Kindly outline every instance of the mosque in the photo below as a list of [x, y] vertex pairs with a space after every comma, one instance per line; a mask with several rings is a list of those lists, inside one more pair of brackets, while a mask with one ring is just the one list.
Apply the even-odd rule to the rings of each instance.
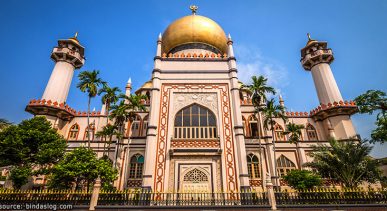
[[[236, 56], [233, 50], [233, 41], [218, 24], [209, 18], [196, 14], [197, 7], [191, 6], [192, 14], [181, 18], [170, 24], [157, 40], [156, 51], [151, 79], [143, 84], [135, 93], [147, 95], [149, 99], [143, 102], [148, 110], [138, 113], [134, 121], [126, 123], [124, 140], [120, 143], [114, 143], [108, 148], [109, 156], [115, 163], [119, 171], [119, 177], [114, 185], [119, 189], [144, 188], [157, 192], [230, 192], [264, 188], [267, 172], [283, 186], [287, 184], [280, 178], [292, 169], [301, 169], [303, 164], [312, 160], [307, 154], [312, 151], [312, 144], [325, 143], [331, 137], [338, 139], [347, 139], [357, 135], [350, 116], [358, 111], [356, 105], [351, 101], [344, 101], [329, 65], [334, 59], [333, 52], [328, 46], [327, 42], [314, 40], [309, 37], [305, 47], [301, 49], [301, 64], [304, 69], [311, 72], [320, 104], [309, 111], [285, 112], [290, 121], [304, 126], [300, 143], [292, 144], [287, 141], [288, 136], [283, 134], [285, 127], [283, 120], [277, 118], [273, 135], [262, 126], [264, 116], [261, 112], [256, 113], [251, 100], [251, 92], [243, 87], [237, 76], [244, 73], [238, 70]], [[35, 115], [45, 116], [67, 141], [69, 150], [87, 144], [87, 130], [92, 134], [91, 148], [101, 156], [104, 143], [94, 134], [107, 124], [107, 112], [104, 105], [100, 111], [90, 112], [90, 125], [87, 125], [87, 113], [74, 110], [66, 102], [74, 72], [85, 64], [85, 48], [75, 36], [69, 39], [59, 40], [57, 46], [52, 49], [51, 58], [55, 63], [51, 76], [41, 99], [30, 101], [25, 110]], [[44, 177], [35, 177], [33, 185], [42, 185], [47, 181]], [[132, 92], [131, 80], [126, 85], [126, 95]], [[284, 101], [280, 97], [280, 104], [284, 106]]]

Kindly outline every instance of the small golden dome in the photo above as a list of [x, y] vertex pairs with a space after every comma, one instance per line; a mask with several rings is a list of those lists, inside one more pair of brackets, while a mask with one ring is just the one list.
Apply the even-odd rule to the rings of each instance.
[[162, 48], [164, 53], [168, 53], [174, 48], [185, 44], [196, 43], [203, 43], [213, 47], [217, 49], [223, 53], [227, 53], [227, 38], [223, 30], [217, 23], [210, 19], [206, 17], [194, 14], [186, 16], [179, 19], [170, 24], [164, 32], [162, 38]]

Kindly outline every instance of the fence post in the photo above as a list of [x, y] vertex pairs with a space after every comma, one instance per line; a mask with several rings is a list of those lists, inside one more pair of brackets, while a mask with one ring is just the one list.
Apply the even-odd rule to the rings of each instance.
[[266, 184], [267, 194], [270, 206], [271, 206], [271, 210], [277, 210], [276, 204], [276, 200], [273, 188], [273, 184], [272, 184], [270, 175], [268, 172], [266, 175]]
[[98, 201], [99, 194], [101, 186], [101, 179], [98, 177], [95, 182], [94, 185], [92, 195], [91, 197], [89, 210], [95, 210], [95, 206], [97, 205]]

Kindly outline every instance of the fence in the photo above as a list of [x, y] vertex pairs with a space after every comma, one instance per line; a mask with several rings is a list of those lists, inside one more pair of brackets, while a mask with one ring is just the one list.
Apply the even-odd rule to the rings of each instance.
[[[224, 192], [220, 193], [178, 193], [174, 192], [164, 193], [156, 193], [144, 190], [125, 190], [123, 191], [110, 191], [112, 192], [101, 191], [99, 195], [98, 205], [148, 206], [239, 206], [243, 205], [266, 206], [269, 204], [266, 192], [242, 192], [228, 193]], [[387, 190], [372, 190], [368, 191], [357, 189], [342, 190], [334, 189], [315, 189], [298, 192], [292, 192], [284, 191], [275, 193], [276, 199], [278, 205], [307, 205], [330, 204], [387, 204]], [[26, 191], [14, 190], [0, 190], [0, 204], [31, 203], [69, 204], [78, 205], [89, 205], [91, 197], [91, 192], [63, 190], [62, 191], [48, 190], [30, 190]]]

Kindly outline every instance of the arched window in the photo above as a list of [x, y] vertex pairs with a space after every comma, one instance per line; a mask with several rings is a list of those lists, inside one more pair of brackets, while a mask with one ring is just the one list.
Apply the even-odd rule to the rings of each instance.
[[242, 115], [242, 117], [243, 131], [245, 137], [247, 133], [246, 128], [246, 120]]
[[151, 96], [149, 91], [146, 92], [147, 100], [151, 101], [150, 100]]
[[292, 170], [297, 168], [293, 162], [283, 155], [281, 155], [277, 160], [277, 175], [281, 177], [285, 175]]
[[276, 141], [285, 141], [285, 137], [283, 133], [284, 131], [282, 127], [283, 126], [281, 126], [278, 124], [277, 123], [274, 127], [274, 130]]
[[307, 137], [308, 135], [308, 140], [318, 140], [318, 138], [316, 130], [311, 124], [307, 124], [309, 125], [306, 127]]
[[138, 179], [142, 178], [142, 174], [144, 161], [144, 157], [142, 155], [138, 154], [134, 155], [133, 155], [130, 160], [129, 173], [129, 179]]
[[183, 181], [187, 182], [191, 182], [196, 183], [205, 182], [209, 181], [208, 177], [205, 173], [200, 170], [196, 168], [192, 170], [191, 170], [184, 175]]
[[194, 104], [181, 110], [176, 114], [174, 125], [175, 126], [174, 131], [174, 138], [179, 139], [212, 139], [217, 138], [217, 134], [216, 119], [215, 115], [209, 110], [207, 108]]
[[75, 125], [72, 125], [69, 131], [68, 138], [68, 140], [76, 140], [78, 136], [79, 132], [79, 125], [77, 124], [73, 124]]
[[144, 136], [146, 136], [148, 124], [148, 115], [144, 117], [142, 127], [142, 131], [141, 135]]
[[85, 130], [84, 136], [84, 140], [88, 140], [88, 132], [89, 134], [90, 140], [93, 140], [94, 138], [95, 131], [95, 127], [93, 123], [91, 123]]
[[257, 156], [253, 154], [251, 154], [247, 155], [248, 172], [249, 178], [253, 179], [257, 179], [260, 178], [260, 171], [259, 164], [259, 160]]
[[249, 118], [249, 123], [250, 137], [257, 137], [259, 136], [258, 129], [258, 122], [257, 118], [253, 115], [252, 114]]
[[140, 135], [140, 128], [141, 120], [140, 116], [136, 115], [134, 118], [134, 119], [131, 124], [131, 137], [139, 137]]

